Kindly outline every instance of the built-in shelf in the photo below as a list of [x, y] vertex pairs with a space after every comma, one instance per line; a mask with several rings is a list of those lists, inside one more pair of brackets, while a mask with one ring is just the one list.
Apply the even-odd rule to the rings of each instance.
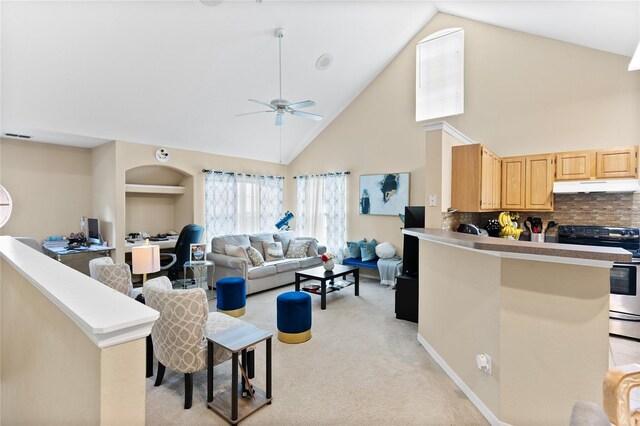
[[185, 190], [184, 186], [153, 185], [138, 184], [125, 184], [125, 192], [128, 193], [160, 194], [184, 194]]

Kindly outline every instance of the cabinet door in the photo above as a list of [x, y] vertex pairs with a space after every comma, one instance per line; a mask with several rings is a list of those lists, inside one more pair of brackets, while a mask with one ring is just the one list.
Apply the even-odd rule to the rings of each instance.
[[596, 165], [596, 178], [602, 178], [637, 177], [637, 167], [638, 163], [637, 154], [638, 147], [626, 149], [601, 151], [597, 152]]
[[540, 155], [526, 157], [526, 175], [525, 208], [539, 210], [552, 210], [553, 204], [553, 177], [554, 173], [553, 164], [553, 155]]
[[575, 152], [561, 153], [556, 155], [556, 180], [586, 180], [595, 177], [595, 151], [579, 151]]
[[525, 157], [502, 158], [502, 174], [501, 203], [501, 208], [505, 210], [521, 210], [525, 208]]
[[501, 182], [502, 178], [501, 171], [502, 160], [496, 156], [494, 159], [493, 182], [493, 207], [495, 210], [499, 210], [501, 206]]
[[482, 149], [481, 172], [481, 198], [480, 209], [485, 210], [485, 209], [489, 210], [494, 208], [493, 191], [494, 186], [493, 179], [494, 161], [495, 157], [493, 153], [483, 147]]

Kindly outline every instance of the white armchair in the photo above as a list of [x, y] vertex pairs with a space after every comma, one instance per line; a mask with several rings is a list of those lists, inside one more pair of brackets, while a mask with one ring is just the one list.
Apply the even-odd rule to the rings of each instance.
[[[228, 315], [216, 312], [209, 313], [205, 291], [201, 288], [173, 290], [170, 280], [166, 277], [162, 276], [148, 281], [144, 287], [144, 292], [146, 304], [160, 313], [159, 319], [154, 323], [151, 334], [153, 343], [153, 349], [158, 361], [158, 370], [155, 386], [159, 386], [162, 382], [166, 368], [185, 375], [185, 401], [184, 408], [188, 409], [192, 407], [193, 387], [192, 374], [207, 368], [207, 341], [204, 333], [221, 331], [243, 322]], [[231, 359], [231, 354], [221, 346], [216, 346], [214, 357], [214, 366]]]

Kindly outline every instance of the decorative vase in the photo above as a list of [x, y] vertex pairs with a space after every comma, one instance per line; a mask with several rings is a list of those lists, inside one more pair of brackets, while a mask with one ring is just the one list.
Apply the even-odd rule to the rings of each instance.
[[329, 260], [323, 263], [323, 267], [324, 267], [326, 271], [332, 271], [334, 267], [334, 263], [333, 259], [329, 259]]

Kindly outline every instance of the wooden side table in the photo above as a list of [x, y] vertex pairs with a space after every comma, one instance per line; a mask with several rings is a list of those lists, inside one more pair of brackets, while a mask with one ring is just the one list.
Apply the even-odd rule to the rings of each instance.
[[[208, 341], [208, 352], [207, 356], [208, 368], [207, 406], [234, 425], [264, 406], [271, 403], [272, 399], [271, 343], [272, 333], [258, 328], [248, 323], [244, 323], [237, 326], [219, 332], [205, 335]], [[253, 387], [248, 381], [247, 376], [244, 372], [247, 365], [247, 348], [258, 344], [264, 340], [266, 344], [266, 392]], [[213, 391], [214, 355], [214, 345], [219, 345], [232, 353], [232, 380], [231, 387], [214, 398]], [[238, 385], [238, 368], [242, 368], [242, 391]], [[245, 388], [250, 388], [249, 395], [245, 396]], [[239, 353], [242, 357], [242, 365], [239, 366]], [[243, 395], [239, 401], [240, 391]]]

